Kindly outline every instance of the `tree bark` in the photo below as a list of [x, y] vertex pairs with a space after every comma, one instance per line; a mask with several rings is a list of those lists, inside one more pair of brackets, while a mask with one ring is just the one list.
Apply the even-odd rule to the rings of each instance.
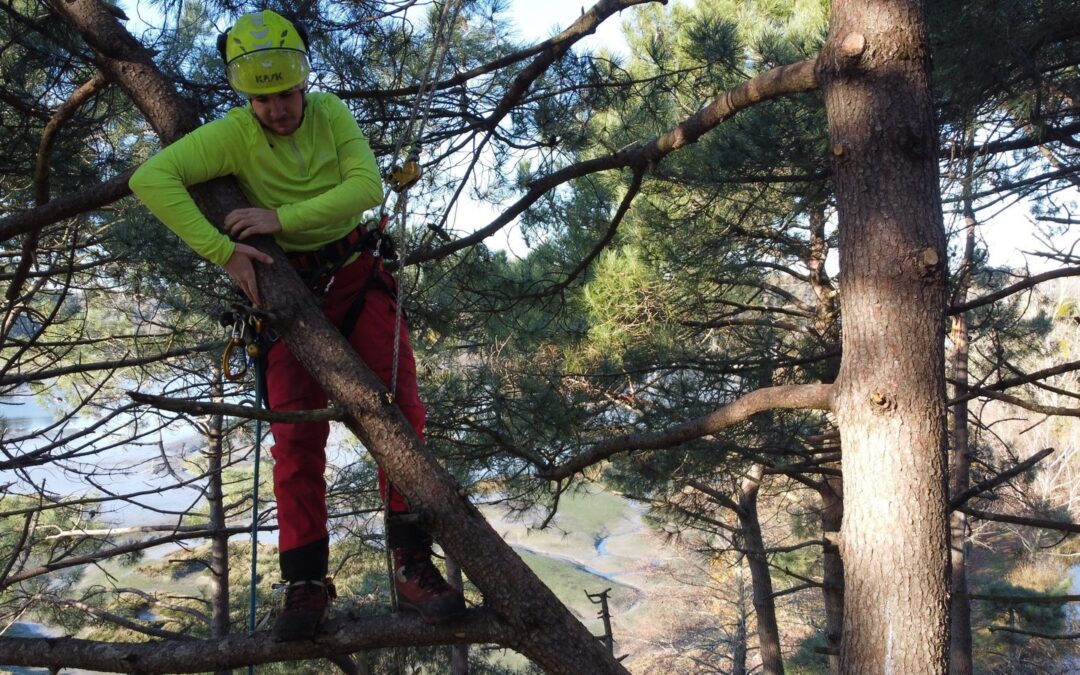
[[752, 599], [755, 611], [760, 654], [763, 672], [769, 675], [782, 675], [784, 671], [770, 570], [758, 517], [757, 498], [764, 469], [761, 464], [754, 464], [741, 482], [737, 514], [739, 518], [744, 550], [751, 575]]
[[843, 673], [945, 674], [948, 666], [948, 607], [944, 342], [946, 300], [944, 231], [938, 183], [937, 143], [930, 92], [927, 30], [924, 4], [915, 0], [885, 0], [875, 3], [835, 0], [827, 43], [819, 63], [833, 156], [833, 175], [838, 209], [843, 355], [834, 404], [842, 441], [844, 510], [841, 541], [845, 577], [841, 667]]
[[742, 560], [738, 560], [736, 571], [736, 591], [737, 595], [736, 604], [737, 617], [732, 654], [732, 675], [747, 675], [748, 629], [747, 631], [748, 615], [746, 597], [746, 587]]
[[[256, 266], [259, 290], [274, 330], [347, 417], [345, 422], [402, 493], [447, 554], [456, 560], [484, 595], [486, 605], [513, 628], [511, 639], [504, 644], [526, 655], [550, 673], [628, 673], [519, 558], [460, 491], [453, 478], [421, 444], [398, 408], [389, 404], [386, 389], [324, 315], [279, 248], [268, 237], [254, 243], [274, 257], [274, 264]], [[75, 27], [94, 50], [99, 65], [122, 87], [146, 116], [165, 144], [197, 126], [199, 121], [155, 67], [148, 53], [97, 0], [50, 0], [52, 9]], [[208, 219], [219, 224], [231, 209], [247, 206], [234, 179], [218, 180], [193, 191]]]
[[[228, 636], [230, 630], [229, 538], [224, 529], [226, 524], [225, 519], [222, 477], [222, 457], [224, 445], [223, 432], [224, 421], [222, 415], [213, 415], [210, 419], [208, 432], [207, 465], [208, 482], [207, 497], [210, 527], [216, 531], [211, 540], [210, 573], [211, 595], [211, 618], [210, 633], [212, 638], [219, 639]], [[212, 370], [211, 396], [215, 402], [223, 401], [223, 383], [221, 369], [215, 366]], [[232, 670], [220, 669], [216, 675], [228, 675]]]

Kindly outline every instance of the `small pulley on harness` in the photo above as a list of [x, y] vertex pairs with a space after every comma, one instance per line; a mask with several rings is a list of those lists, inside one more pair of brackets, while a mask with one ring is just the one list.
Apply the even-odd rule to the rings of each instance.
[[[239, 381], [256, 361], [267, 354], [272, 339], [267, 325], [268, 315], [250, 306], [234, 303], [229, 310], [223, 313], [220, 319], [222, 327], [231, 328], [230, 338], [223, 355], [222, 364], [223, 376], [230, 381]], [[236, 350], [243, 346], [242, 354]]]

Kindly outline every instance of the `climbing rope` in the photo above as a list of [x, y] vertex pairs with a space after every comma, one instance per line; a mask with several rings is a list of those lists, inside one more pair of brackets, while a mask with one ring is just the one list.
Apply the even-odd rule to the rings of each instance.
[[[230, 330], [230, 338], [222, 359], [222, 374], [228, 381], [239, 381], [250, 370], [254, 371], [256, 388], [254, 407], [260, 409], [267, 405], [265, 398], [265, 357], [273, 338], [267, 328], [267, 317], [256, 308], [235, 302], [221, 317], [221, 324]], [[260, 500], [259, 496], [262, 429], [262, 421], [256, 418], [255, 426], [251, 529], [251, 558], [250, 569], [248, 633], [252, 636], [256, 630], [258, 533]], [[248, 675], [254, 675], [254, 665], [248, 665]], [[239, 357], [237, 350], [243, 347], [243, 356]]]
[[[254, 460], [253, 479], [254, 484], [252, 497], [253, 501], [251, 523], [251, 566], [249, 590], [249, 620], [248, 624], [249, 636], [254, 634], [256, 627], [257, 589], [258, 524], [259, 516], [260, 457], [261, 453], [262, 422], [259, 418], [255, 420]], [[265, 359], [260, 358], [255, 361], [255, 372], [256, 388], [255, 409], [264, 407], [263, 393], [265, 386]], [[254, 675], [254, 665], [248, 665], [248, 675]]]
[[[447, 0], [441, 7], [422, 81], [412, 106], [405, 132], [396, 143], [391, 157], [398, 158], [407, 143], [409, 149], [403, 164], [391, 170], [390, 177], [394, 186], [393, 190], [398, 196], [393, 210], [401, 261], [405, 260], [407, 235], [406, 226], [408, 188], [420, 178], [418, 138], [421, 138], [429, 118], [435, 90], [433, 80], [437, 81], [448, 57], [453, 27], [460, 12], [460, 0]], [[396, 308], [391, 381], [389, 389], [391, 400], [395, 400], [400, 356], [401, 325], [403, 316], [404, 275], [399, 273], [395, 301]], [[386, 205], [389, 199], [389, 192], [385, 192], [383, 200], [379, 224], [380, 230], [385, 230], [387, 222]]]
[[[422, 135], [428, 119], [435, 90], [431, 80], [437, 79], [448, 57], [452, 30], [460, 11], [460, 0], [447, 0], [441, 7], [421, 83], [410, 112], [405, 134], [398, 137], [391, 156], [396, 160], [407, 143], [409, 150], [401, 166], [393, 166], [388, 176], [393, 192], [397, 194], [393, 211], [393, 217], [397, 231], [399, 258], [403, 264], [407, 248], [407, 190], [421, 177], [418, 140]], [[395, 315], [391, 380], [389, 390], [390, 402], [395, 401], [399, 368], [404, 297], [404, 274], [399, 274], [395, 294]], [[393, 612], [399, 611], [399, 599], [397, 594], [393, 555], [389, 542], [389, 526], [392, 516], [390, 509], [390, 485], [387, 481], [387, 493], [384, 502], [384, 549], [389, 580], [390, 600]], [[378, 226], [381, 234], [385, 233], [389, 218], [386, 208], [390, 195], [389, 191], [384, 193]], [[401, 672], [400, 655], [395, 650], [395, 659]]]

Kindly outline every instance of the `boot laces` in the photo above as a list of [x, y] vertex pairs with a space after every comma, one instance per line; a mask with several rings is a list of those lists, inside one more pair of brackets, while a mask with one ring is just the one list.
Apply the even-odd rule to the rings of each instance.
[[432, 553], [430, 549], [417, 549], [408, 556], [405, 561], [405, 576], [415, 579], [418, 586], [426, 591], [436, 593], [444, 591], [448, 585], [437, 568], [431, 560]]
[[313, 580], [291, 582], [287, 588], [284, 607], [285, 612], [308, 609], [311, 602], [318, 602], [327, 592], [326, 585], [322, 582]]

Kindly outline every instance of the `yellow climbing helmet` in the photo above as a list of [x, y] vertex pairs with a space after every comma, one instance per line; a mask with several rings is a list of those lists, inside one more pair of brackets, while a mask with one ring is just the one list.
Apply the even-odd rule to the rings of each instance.
[[229, 84], [242, 95], [250, 97], [277, 93], [291, 89], [305, 82], [310, 72], [310, 65], [307, 55], [306, 36], [293, 23], [270, 9], [241, 16], [233, 26], [218, 39], [218, 47], [225, 62]]

